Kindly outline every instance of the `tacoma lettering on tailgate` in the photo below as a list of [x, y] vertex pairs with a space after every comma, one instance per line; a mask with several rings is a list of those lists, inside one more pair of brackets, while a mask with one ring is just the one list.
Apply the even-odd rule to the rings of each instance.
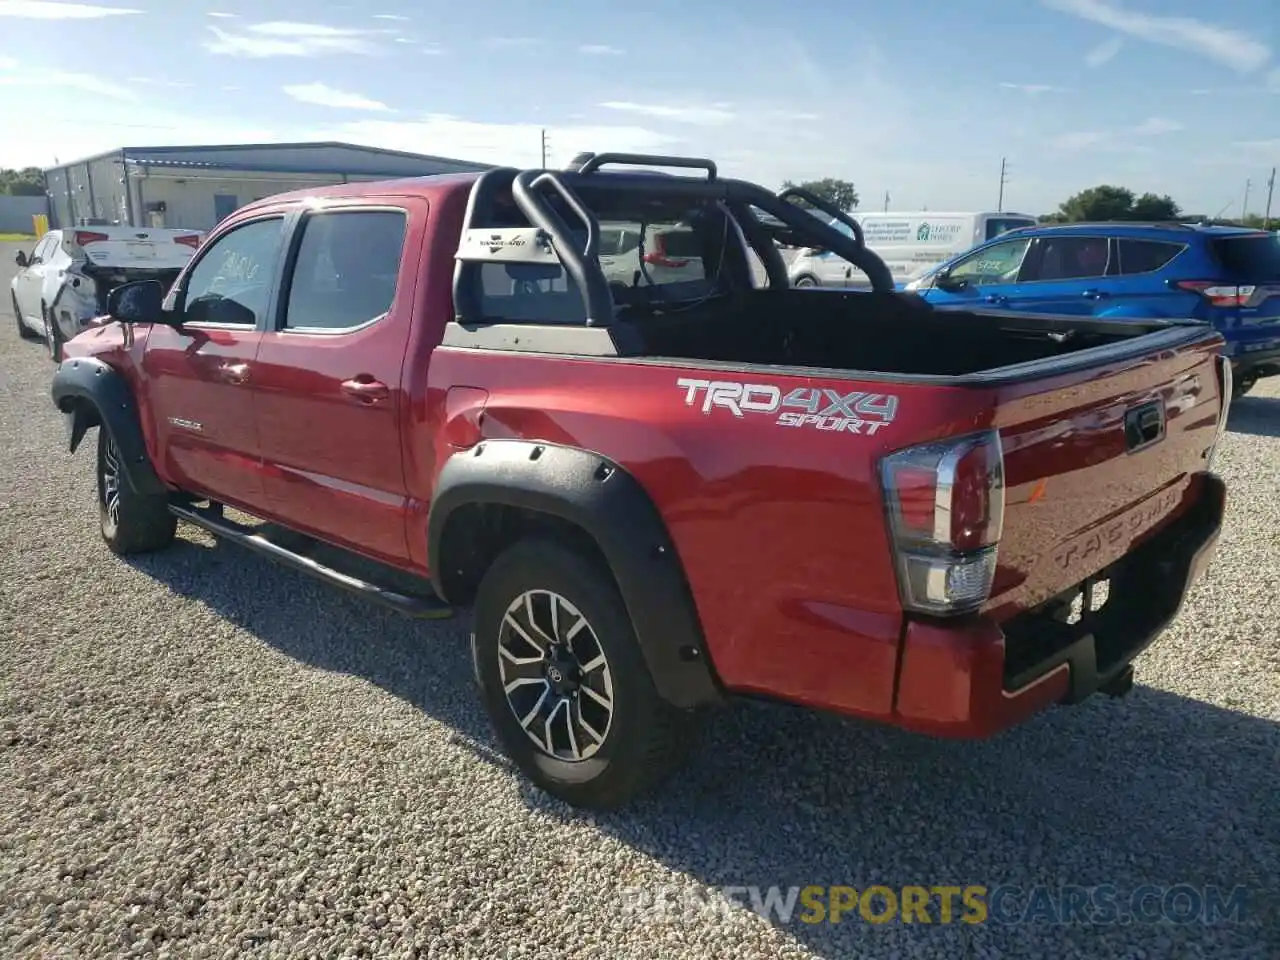
[[822, 431], [873, 435], [894, 420], [898, 405], [897, 396], [855, 391], [846, 394], [827, 388], [797, 388], [783, 396], [779, 387], [769, 384], [678, 378], [676, 384], [684, 391], [686, 406], [698, 405], [704, 414], [710, 414], [714, 408], [723, 408], [739, 418], [751, 413], [774, 416], [776, 425], [787, 427], [812, 427]]
[[1069, 545], [1054, 554], [1055, 563], [1063, 570], [1069, 570], [1078, 563], [1082, 563], [1101, 551], [1106, 546], [1116, 546], [1133, 540], [1161, 520], [1176, 507], [1182, 496], [1182, 488], [1175, 487], [1139, 506], [1127, 515], [1113, 520], [1075, 543]]

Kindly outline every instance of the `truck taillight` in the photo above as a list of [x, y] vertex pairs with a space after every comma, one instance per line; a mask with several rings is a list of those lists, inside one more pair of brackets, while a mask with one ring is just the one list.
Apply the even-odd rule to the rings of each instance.
[[1003, 456], [998, 431], [993, 431], [912, 447], [889, 455], [881, 461], [880, 472], [897, 566], [901, 598], [907, 610], [934, 615], [958, 614], [974, 610], [989, 597], [995, 573], [997, 547], [1002, 531], [1004, 508]]
[[194, 250], [199, 247], [201, 240], [200, 235], [182, 235], [174, 237], [174, 242], [178, 244], [186, 246]]
[[107, 235], [102, 233], [89, 231], [75, 231], [74, 237], [76, 246], [84, 247], [91, 243], [105, 241], [109, 239]]
[[1257, 290], [1257, 285], [1226, 284], [1210, 281], [1180, 281], [1176, 284], [1178, 288], [1199, 294], [1216, 307], [1238, 307], [1248, 305]]
[[674, 259], [667, 256], [665, 237], [660, 233], [653, 236], [653, 250], [645, 254], [643, 258], [646, 263], [666, 268], [682, 268], [688, 264], [688, 259]]

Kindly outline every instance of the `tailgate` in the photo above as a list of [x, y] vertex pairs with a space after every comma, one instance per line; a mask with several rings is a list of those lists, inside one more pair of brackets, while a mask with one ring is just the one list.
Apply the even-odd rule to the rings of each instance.
[[181, 269], [189, 261], [200, 241], [200, 234], [190, 231], [137, 228], [99, 228], [73, 232], [74, 245], [80, 249], [85, 260], [94, 267], [114, 269], [140, 268], [147, 269]]
[[1209, 469], [1222, 409], [1218, 351], [1222, 344], [1215, 336], [1069, 377], [1003, 387], [997, 393], [996, 422], [1003, 446], [1006, 485], [1004, 522], [991, 598], [985, 607], [1000, 619], [1048, 600], [1096, 575], [1169, 523], [1194, 501], [1202, 474]]

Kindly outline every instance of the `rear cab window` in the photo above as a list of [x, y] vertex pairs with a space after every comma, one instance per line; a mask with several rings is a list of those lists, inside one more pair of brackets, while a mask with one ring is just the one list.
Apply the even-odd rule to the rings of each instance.
[[408, 217], [404, 210], [341, 209], [310, 214], [301, 221], [302, 233], [290, 277], [284, 323], [284, 329], [335, 332], [354, 330], [378, 319], [389, 312], [395, 299]]
[[1259, 233], [1219, 238], [1211, 241], [1211, 247], [1216, 258], [1233, 279], [1256, 283], [1262, 282], [1271, 283], [1280, 282], [1280, 237], [1274, 234]]
[[[727, 243], [739, 243], [737, 227], [728, 213], [713, 202], [663, 199], [582, 188], [580, 195], [600, 223], [599, 260], [617, 308], [649, 303], [699, 300], [730, 289], [723, 252]], [[480, 309], [486, 322], [502, 321], [577, 324], [585, 321], [584, 305], [575, 282], [560, 265], [505, 262], [477, 263], [472, 280], [478, 287]], [[527, 228], [531, 225], [509, 204], [502, 227]], [[585, 242], [585, 234], [574, 228], [575, 239]], [[564, 219], [576, 228], [579, 224], [566, 212]]]

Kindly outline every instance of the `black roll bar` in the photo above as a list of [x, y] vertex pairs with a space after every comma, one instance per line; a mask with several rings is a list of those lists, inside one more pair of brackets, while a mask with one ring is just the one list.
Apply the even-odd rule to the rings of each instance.
[[[587, 326], [609, 324], [613, 317], [613, 299], [598, 258], [600, 229], [596, 218], [574, 193], [565, 186], [558, 174], [549, 171], [527, 170], [516, 175], [512, 183], [512, 195], [517, 205], [532, 224], [548, 234], [565, 270], [576, 284], [584, 300]], [[541, 194], [548, 189], [554, 190], [586, 228], [586, 240], [580, 250], [568, 225], [563, 218]]]
[[[707, 180], [636, 173], [613, 174], [602, 180], [592, 169], [560, 172], [498, 168], [487, 171], [476, 180], [469, 197], [463, 223], [464, 230], [492, 226], [498, 198], [508, 193], [529, 224], [547, 233], [567, 274], [579, 288], [589, 325], [610, 325], [614, 316], [613, 298], [598, 258], [600, 223], [576, 193], [579, 188], [652, 196], [676, 197], [723, 202], [739, 220], [749, 241], [755, 245], [770, 231], [749, 209], [753, 207], [770, 214], [798, 235], [850, 262], [867, 276], [875, 293], [894, 292], [893, 275], [884, 262], [861, 242], [861, 226], [832, 205], [796, 187], [777, 194], [750, 182], [715, 178], [712, 163]], [[477, 284], [467, 282], [474, 264], [458, 260], [454, 275], [454, 302], [458, 318], [483, 316]], [[785, 286], [785, 267], [776, 249], [765, 249], [764, 264], [772, 285]], [[790, 201], [790, 197], [801, 199], [850, 227], [855, 233], [850, 237]], [[549, 202], [548, 193], [553, 193], [585, 228], [585, 241], [578, 238], [558, 210]], [[609, 162], [610, 153], [591, 158]], [[624, 154], [625, 162], [643, 155]], [[686, 165], [709, 163], [690, 159]], [[683, 158], [642, 158], [666, 160]]]
[[715, 180], [717, 176], [717, 166], [711, 159], [699, 158], [612, 152], [605, 153], [586, 155], [585, 162], [577, 163], [583, 155], [575, 158], [576, 172], [586, 174], [594, 172], [604, 165], [617, 165], [680, 168], [706, 170], [709, 180]]
[[850, 227], [859, 245], [865, 246], [865, 238], [860, 224], [853, 218], [833, 204], [800, 187], [791, 187], [785, 189], [778, 194], [779, 199], [790, 201], [793, 197], [799, 199]]

